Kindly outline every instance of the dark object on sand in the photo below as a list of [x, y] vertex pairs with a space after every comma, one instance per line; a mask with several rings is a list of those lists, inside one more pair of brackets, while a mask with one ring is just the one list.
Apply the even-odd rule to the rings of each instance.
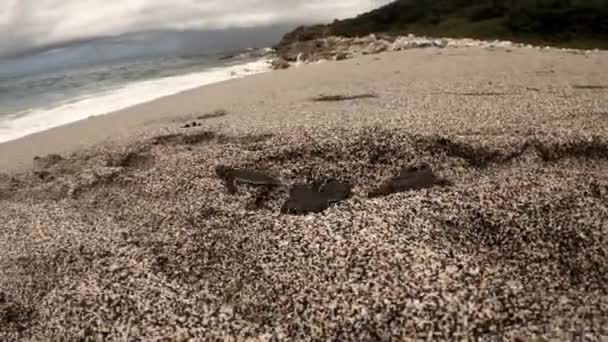
[[435, 186], [444, 186], [451, 185], [451, 182], [445, 179], [436, 176], [429, 165], [425, 164], [421, 164], [402, 168], [398, 176], [392, 177], [382, 183], [379, 187], [368, 194], [370, 198], [385, 196], [396, 193], [414, 190], [418, 190], [428, 188]]
[[33, 160], [33, 174], [40, 178], [44, 180], [48, 180], [51, 174], [51, 173], [47, 170], [59, 163], [65, 159], [63, 157], [57, 154], [50, 154], [45, 156], [36, 156]]
[[182, 128], [192, 128], [202, 126], [202, 124], [195, 122], [190, 123], [192, 124], [187, 124], [181, 127]]
[[281, 208], [281, 213], [288, 214], [301, 215], [309, 213], [318, 213], [323, 211], [328, 208], [333, 204], [340, 202], [350, 197], [352, 190], [352, 184], [345, 182], [340, 182], [334, 179], [330, 179], [322, 182], [317, 182], [310, 184], [295, 184], [290, 190], [290, 196]]
[[586, 89], [593, 90], [604, 89], [608, 89], [608, 85], [572, 85], [572, 88], [577, 89]]
[[46, 169], [58, 163], [63, 160], [63, 159], [64, 158], [57, 154], [48, 154], [50, 155], [42, 156], [43, 157], [39, 156], [34, 157], [33, 161], [33, 165], [35, 170], [41, 170]]
[[371, 98], [375, 98], [379, 97], [375, 94], [369, 93], [365, 93], [367, 94], [349, 95], [321, 95], [317, 97], [312, 99], [312, 101], [317, 102], [324, 102], [345, 101], [358, 99]]
[[237, 169], [222, 165], [215, 167], [215, 173], [224, 183], [229, 193], [237, 193], [237, 184], [244, 184], [252, 186], [264, 186], [272, 188], [283, 188], [284, 186], [280, 180], [265, 173], [259, 171], [247, 169]]
[[157, 136], [151, 139], [151, 144], [156, 145], [194, 145], [205, 142], [208, 142], [216, 138], [217, 135], [211, 131], [201, 131], [191, 134], [184, 134], [182, 133]]
[[452, 95], [465, 96], [502, 96], [515, 95], [511, 93], [501, 92], [488, 91], [490, 92], [445, 92], [444, 94]]
[[217, 110], [215, 111], [210, 113], [204, 114], [196, 118], [199, 120], [203, 120], [225, 116], [229, 113], [225, 110]]

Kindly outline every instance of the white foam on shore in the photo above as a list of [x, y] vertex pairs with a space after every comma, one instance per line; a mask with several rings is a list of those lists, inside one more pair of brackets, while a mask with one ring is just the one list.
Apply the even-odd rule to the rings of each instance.
[[29, 110], [24, 112], [17, 113], [0, 118], [0, 142], [10, 141], [24, 136], [95, 116], [111, 113], [134, 105], [150, 101], [198, 87], [231, 79], [243, 77], [272, 70], [267, 59], [261, 59], [256, 61], [234, 66], [215, 68], [202, 72], [131, 83], [116, 89], [95, 94], [91, 94], [51, 108]]

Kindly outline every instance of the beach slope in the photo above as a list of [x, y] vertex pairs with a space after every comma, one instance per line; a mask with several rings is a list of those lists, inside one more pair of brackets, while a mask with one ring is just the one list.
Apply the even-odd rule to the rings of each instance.
[[[339, 62], [314, 64], [216, 84], [0, 144], [0, 272], [0, 340], [153, 339], [178, 340], [224, 338], [346, 340], [509, 338], [569, 339], [584, 335], [596, 340], [608, 333], [608, 81], [600, 71], [608, 69], [608, 53], [527, 49], [431, 48], [365, 56]], [[230, 194], [215, 172], [217, 165], [265, 171], [289, 185], [333, 178], [353, 184], [352, 196], [319, 213], [289, 216], [279, 211], [288, 194], [241, 186]], [[374, 192], [404, 167], [424, 164], [447, 183], [439, 186], [394, 193]]]

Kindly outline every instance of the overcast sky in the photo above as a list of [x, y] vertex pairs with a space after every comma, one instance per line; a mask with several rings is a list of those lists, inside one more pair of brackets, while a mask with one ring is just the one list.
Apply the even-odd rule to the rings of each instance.
[[78, 39], [160, 29], [213, 29], [264, 26], [280, 23], [306, 23], [330, 21], [336, 18], [349, 17], [387, 3], [392, 0], [201, 0], [2, 0], [0, 11], [0, 57], [31, 49]]

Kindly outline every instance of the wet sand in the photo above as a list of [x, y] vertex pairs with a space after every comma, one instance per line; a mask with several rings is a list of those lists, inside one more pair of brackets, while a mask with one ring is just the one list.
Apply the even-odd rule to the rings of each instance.
[[[0, 340], [42, 340], [87, 338], [201, 340], [215, 337], [248, 338], [383, 340], [404, 338], [447, 339], [481, 337], [568, 339], [584, 335], [597, 340], [608, 334], [608, 91], [608, 79], [599, 71], [608, 69], [608, 53], [574, 54], [570, 52], [471, 48], [412, 50], [307, 66], [212, 85], [111, 114], [68, 125], [0, 145], [0, 223]], [[298, 216], [279, 214], [286, 195], [275, 193], [259, 206], [256, 190], [240, 186], [238, 194], [228, 194], [213, 170], [216, 165], [262, 169], [290, 184], [332, 177], [354, 183], [353, 196], [321, 213]], [[425, 162], [452, 185], [411, 191], [371, 199], [366, 195], [403, 166]], [[313, 101], [319, 95], [352, 97], [343, 101]], [[228, 115], [195, 119], [222, 108]], [[32, 159], [56, 152], [63, 158]], [[201, 124], [193, 128], [180, 128], [194, 121]]]

